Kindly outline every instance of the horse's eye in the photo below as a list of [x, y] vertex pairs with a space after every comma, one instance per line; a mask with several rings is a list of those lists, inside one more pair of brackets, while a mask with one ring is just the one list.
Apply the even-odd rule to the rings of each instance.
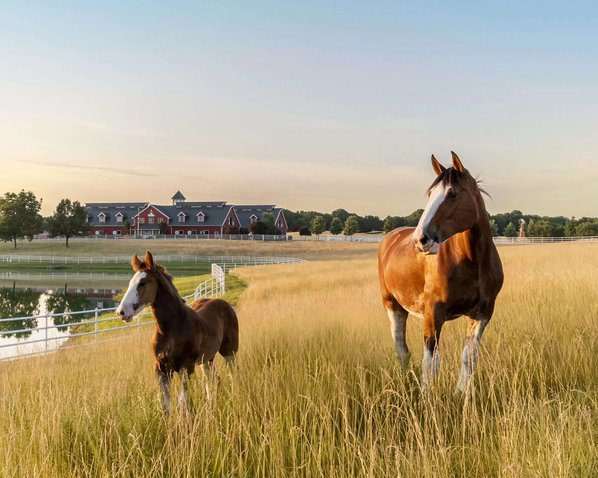
[[139, 287], [142, 287], [146, 285], [147, 283], [147, 281], [140, 281], [139, 283]]
[[457, 193], [452, 189], [449, 189], [446, 196], [447, 196], [448, 199], [455, 199], [457, 197]]

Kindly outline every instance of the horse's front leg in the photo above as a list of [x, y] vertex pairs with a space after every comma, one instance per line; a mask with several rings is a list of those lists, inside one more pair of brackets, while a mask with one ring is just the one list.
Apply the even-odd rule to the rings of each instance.
[[455, 392], [464, 392], [471, 382], [472, 376], [476, 369], [481, 339], [485, 328], [490, 319], [477, 319], [472, 317], [468, 317], [467, 331], [461, 358], [462, 364], [460, 373]]
[[188, 385], [188, 381], [193, 371], [185, 370], [181, 370], [180, 374], [181, 378], [181, 391], [178, 397], [178, 406], [179, 410], [183, 413], [189, 413]]
[[437, 375], [440, 368], [440, 361], [439, 342], [441, 329], [444, 323], [445, 316], [444, 311], [437, 303], [425, 308], [423, 328], [424, 336], [424, 349], [422, 363], [422, 390], [427, 391]]

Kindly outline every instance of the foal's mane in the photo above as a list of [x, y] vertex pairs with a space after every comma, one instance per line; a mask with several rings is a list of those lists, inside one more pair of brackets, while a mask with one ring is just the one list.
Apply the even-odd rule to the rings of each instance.
[[480, 192], [491, 198], [491, 196], [485, 189], [481, 187], [482, 180], [476, 179], [473, 178], [467, 169], [463, 169], [463, 172], [460, 172], [452, 166], [443, 170], [441, 174], [437, 176], [429, 187], [426, 192], [428, 196], [437, 184], [442, 183], [443, 186], [450, 185], [455, 185], [467, 181], [471, 178], [471, 184]]

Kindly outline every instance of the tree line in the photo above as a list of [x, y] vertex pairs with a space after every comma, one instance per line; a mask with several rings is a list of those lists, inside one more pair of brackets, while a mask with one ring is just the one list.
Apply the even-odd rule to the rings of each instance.
[[[285, 215], [290, 232], [298, 232], [303, 235], [318, 235], [326, 231], [336, 235], [342, 233], [346, 235], [351, 235], [357, 232], [369, 233], [380, 232], [386, 233], [398, 227], [415, 227], [423, 213], [423, 209], [418, 209], [406, 216], [387, 216], [383, 219], [372, 215], [360, 216], [342, 209], [338, 209], [328, 213], [322, 213], [314, 211], [299, 211], [293, 212], [285, 209]], [[575, 218], [569, 218], [562, 216], [555, 217], [526, 214], [518, 210], [514, 210], [510, 212], [489, 215], [493, 236], [517, 237], [522, 226], [527, 237], [545, 237], [598, 236], [598, 218], [589, 217]]]
[[[35, 235], [47, 230], [51, 237], [65, 237], [66, 248], [70, 238], [89, 235], [90, 228], [85, 207], [78, 201], [72, 201], [67, 198], [61, 200], [52, 215], [45, 218], [40, 215], [42, 200], [37, 198], [33, 192], [22, 190], [18, 193], [8, 192], [0, 197], [0, 240], [12, 242], [16, 249], [18, 240], [25, 239], [32, 240]], [[319, 235], [326, 231], [336, 234], [352, 235], [356, 233], [388, 232], [395, 228], [405, 226], [416, 226], [424, 210], [418, 209], [406, 216], [387, 216], [383, 219], [373, 215], [361, 216], [343, 209], [337, 209], [328, 214], [314, 211], [284, 211], [289, 232], [298, 232], [303, 235]], [[555, 217], [526, 214], [516, 209], [510, 212], [489, 215], [493, 235], [512, 237], [519, 235], [520, 227], [524, 226], [525, 236], [532, 237], [598, 236], [598, 217], [569, 218], [562, 216]], [[255, 223], [250, 225], [248, 232], [255, 234], [276, 234], [280, 233], [271, 214], [266, 213]]]
[[71, 237], [89, 235], [90, 226], [87, 220], [87, 213], [84, 206], [78, 201], [72, 201], [66, 198], [61, 200], [52, 215], [45, 218], [39, 213], [42, 205], [42, 199], [38, 199], [33, 192], [21, 190], [19, 193], [7, 192], [0, 199], [0, 240], [13, 243], [14, 248], [17, 248], [17, 241], [22, 239], [33, 240], [34, 236], [46, 230], [53, 237], [65, 237], [66, 248]]

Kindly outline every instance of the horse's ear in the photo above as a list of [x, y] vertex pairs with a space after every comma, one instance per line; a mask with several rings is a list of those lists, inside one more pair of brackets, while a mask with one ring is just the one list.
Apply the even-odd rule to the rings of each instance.
[[462, 173], [464, 169], [464, 168], [457, 154], [452, 151], [451, 152], [452, 160], [454, 169], [455, 169], [460, 173]]
[[154, 263], [152, 254], [148, 251], [147, 250], [144, 256], [144, 261], [147, 269], [151, 270], [154, 269]]
[[432, 166], [437, 176], [441, 175], [445, 170], [445, 167], [440, 164], [437, 160], [433, 154], [431, 157]]
[[134, 272], [139, 272], [137, 271], [141, 270], [142, 263], [135, 253], [131, 259], [131, 265]]

